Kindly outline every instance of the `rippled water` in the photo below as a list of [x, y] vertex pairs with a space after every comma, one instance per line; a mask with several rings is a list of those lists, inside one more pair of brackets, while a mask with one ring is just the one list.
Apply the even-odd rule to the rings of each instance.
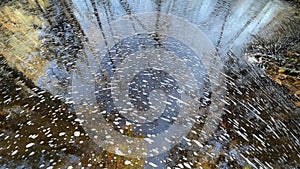
[[[227, 1], [223, 0], [215, 1], [125, 1], [69, 0], [65, 1], [42, 0], [34, 2], [28, 2], [26, 7], [22, 2], [13, 1], [0, 3], [0, 15], [9, 18], [0, 20], [3, 43], [1, 41], [0, 106], [0, 168], [189, 168], [298, 168], [300, 163], [299, 142], [299, 110], [286, 94], [285, 90], [270, 79], [260, 70], [249, 64], [243, 56], [243, 48], [255, 37], [270, 30], [270, 38], [274, 35], [272, 26], [283, 22], [281, 17], [284, 10], [290, 9], [285, 3], [277, 1]], [[20, 26], [16, 28], [11, 25]]]

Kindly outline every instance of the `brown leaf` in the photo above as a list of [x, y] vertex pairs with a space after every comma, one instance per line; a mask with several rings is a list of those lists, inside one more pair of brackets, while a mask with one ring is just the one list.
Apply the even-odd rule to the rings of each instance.
[[286, 70], [282, 68], [283, 69], [279, 69], [278, 72], [279, 73], [284, 73]]
[[273, 78], [274, 81], [279, 84], [282, 85], [282, 84], [281, 80], [277, 78]]
[[0, 115], [4, 116], [8, 113], [2, 110], [0, 110]]

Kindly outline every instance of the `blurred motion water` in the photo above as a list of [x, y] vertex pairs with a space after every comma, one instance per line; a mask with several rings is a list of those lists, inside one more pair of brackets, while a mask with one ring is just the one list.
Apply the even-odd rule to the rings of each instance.
[[286, 94], [285, 89], [274, 82], [262, 71], [248, 62], [244, 55], [244, 50], [253, 39], [258, 37], [269, 39], [296, 31], [300, 21], [289, 18], [293, 13], [292, 7], [281, 1], [261, 0], [263, 1], [225, 0], [212, 1], [170, 0], [166, 1], [156, 0], [115, 0], [111, 1], [99, 0], [55, 0], [17, 1], [0, 1], [0, 66], [0, 168], [191, 168], [298, 168], [300, 163], [299, 110]]

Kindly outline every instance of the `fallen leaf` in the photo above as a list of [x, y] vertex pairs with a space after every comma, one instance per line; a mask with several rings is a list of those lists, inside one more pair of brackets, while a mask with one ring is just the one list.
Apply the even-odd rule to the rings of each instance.
[[282, 84], [281, 80], [277, 78], [273, 78], [274, 81], [279, 84], [282, 85]]
[[287, 78], [287, 76], [283, 74], [280, 74], [276, 76], [277, 78], [282, 80]]
[[291, 51], [287, 51], [287, 56], [292, 56], [296, 55], [296, 53]]
[[278, 73], [283, 73], [287, 70], [283, 69], [280, 69], [279, 68]]
[[5, 115], [8, 113], [4, 112], [6, 111], [0, 110], [0, 115], [4, 116]]

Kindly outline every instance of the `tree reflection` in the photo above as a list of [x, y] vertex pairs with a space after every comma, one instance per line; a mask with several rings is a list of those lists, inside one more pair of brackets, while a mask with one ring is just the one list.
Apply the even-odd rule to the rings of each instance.
[[[61, 167], [73, 166], [107, 168], [139, 168], [146, 167], [151, 168], [150, 161], [159, 167], [200, 168], [211, 168], [218, 167], [237, 168], [282, 166], [286, 168], [299, 165], [299, 110], [284, 95], [281, 88], [265, 77], [261, 77], [261, 72], [249, 65], [238, 54], [253, 34], [270, 25], [276, 29], [291, 29], [277, 24], [282, 22], [277, 16], [283, 16], [284, 12], [277, 15], [276, 6], [271, 1], [265, 0], [260, 2], [252, 1], [186, 1], [172, 0], [168, 1], [156, 0], [143, 1], [121, 0], [117, 1], [101, 0], [84, 0], [80, 1], [74, 0], [33, 0], [21, 1], [14, 0], [0, 3], [0, 146], [0, 165], [10, 168], [23, 167], [43, 168], [48, 166]], [[130, 158], [116, 155], [96, 145], [87, 135], [82, 127], [72, 104], [66, 103], [70, 93], [69, 89], [72, 84], [72, 73], [79, 67], [77, 63], [81, 61], [87, 62], [91, 54], [94, 58], [100, 59], [102, 53], [98, 51], [99, 37], [103, 40], [106, 47], [105, 51], [110, 57], [111, 47], [108, 41], [112, 39], [116, 45], [120, 39], [113, 28], [113, 22], [124, 15], [137, 35], [141, 29], [147, 32], [148, 28], [135, 14], [144, 12], [157, 12], [155, 20], [155, 30], [150, 38], [154, 39], [159, 46], [163, 36], [159, 33], [163, 22], [161, 13], [182, 17], [194, 23], [196, 28], [201, 28], [211, 40], [222, 55], [226, 63], [226, 94], [224, 114], [217, 130], [208, 141], [202, 143], [198, 142], [205, 121], [203, 117], [199, 118], [185, 139], [168, 152], [156, 157], [142, 158]], [[132, 125], [124, 130], [128, 136], [134, 136]], [[40, 77], [44, 77], [46, 87], [36, 83]], [[271, 33], [272, 28], [261, 30], [265, 34]], [[97, 69], [102, 69], [101, 63], [96, 62]], [[107, 81], [107, 74], [101, 77]], [[114, 61], [111, 57], [109, 61], [114, 65]], [[292, 31], [296, 31], [295, 27], [291, 27]], [[92, 109], [86, 112], [91, 113]]]

